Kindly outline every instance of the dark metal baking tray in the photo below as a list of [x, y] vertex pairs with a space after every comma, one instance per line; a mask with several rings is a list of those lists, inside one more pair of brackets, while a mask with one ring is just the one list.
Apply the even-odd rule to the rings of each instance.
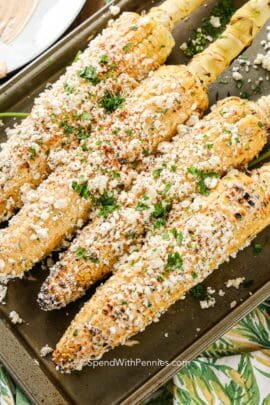
[[[94, 291], [89, 291], [87, 297], [61, 311], [49, 312], [42, 312], [37, 305], [36, 299], [39, 288], [47, 273], [38, 265], [22, 280], [16, 280], [10, 283], [6, 305], [0, 307], [0, 359], [8, 368], [35, 404], [89, 404], [110, 405], [118, 403], [136, 404], [170, 378], [180, 367], [180, 361], [193, 359], [241, 318], [270, 294], [270, 267], [269, 244], [270, 232], [269, 228], [258, 237], [258, 241], [265, 247], [259, 256], [254, 257], [251, 247], [241, 252], [235, 259], [224, 265], [206, 280], [206, 284], [216, 289], [224, 288], [224, 282], [229, 279], [243, 276], [252, 283], [248, 289], [244, 288], [227, 290], [225, 297], [218, 297], [215, 308], [202, 311], [198, 302], [190, 296], [174, 305], [161, 319], [159, 323], [149, 326], [145, 332], [135, 337], [140, 343], [132, 347], [122, 347], [114, 350], [104, 356], [104, 360], [123, 359], [162, 360], [169, 363], [166, 367], [160, 364], [145, 367], [125, 366], [88, 368], [70, 375], [63, 375], [56, 371], [49, 359], [41, 358], [39, 354], [40, 348], [46, 344], [54, 346], [82, 304]], [[65, 66], [72, 61], [77, 51], [84, 48], [90, 35], [97, 33], [105, 24], [110, 17], [108, 10], [104, 8], [7, 83], [0, 90], [0, 111], [29, 111], [34, 98], [44, 87], [48, 81], [52, 82], [62, 73]], [[203, 16], [211, 13], [211, 9], [215, 1], [211, 1], [207, 7], [201, 7], [185, 22], [180, 23], [174, 31], [177, 44], [169, 59], [169, 63], [177, 63], [186, 62], [179, 46], [201, 22]], [[218, 82], [209, 89], [211, 103], [230, 94], [239, 94], [239, 90], [231, 79], [227, 86]], [[129, 10], [148, 9], [153, 1], [124, 0], [119, 3], [122, 9]], [[22, 325], [11, 325], [8, 315], [11, 310], [16, 310], [25, 321]], [[254, 57], [259, 49], [261, 34], [247, 52], [248, 56]], [[251, 72], [249, 75], [253, 80], [266, 74], [260, 70]], [[270, 82], [265, 82], [263, 93], [270, 93]], [[236, 299], [238, 306], [231, 311], [230, 303]], [[245, 85], [240, 91], [246, 91]], [[35, 359], [40, 363], [36, 365]], [[4, 140], [4, 132], [1, 139]]]

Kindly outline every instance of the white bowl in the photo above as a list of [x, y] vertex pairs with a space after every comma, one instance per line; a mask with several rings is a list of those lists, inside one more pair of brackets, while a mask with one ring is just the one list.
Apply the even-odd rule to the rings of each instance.
[[5, 44], [0, 39], [0, 60], [6, 62], [9, 73], [19, 68], [32, 60], [40, 54], [56, 41], [65, 31], [70, 25], [79, 13], [86, 0], [40, 0], [32, 16], [23, 30], [17, 38], [11, 44]]

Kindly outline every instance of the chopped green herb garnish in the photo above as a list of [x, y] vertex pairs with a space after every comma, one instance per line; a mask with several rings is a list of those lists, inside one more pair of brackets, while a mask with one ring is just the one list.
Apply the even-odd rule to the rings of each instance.
[[225, 85], [229, 83], [229, 80], [227, 79], [221, 79], [220, 78], [219, 83]]
[[100, 59], [99, 63], [100, 63], [101, 66], [107, 65], [109, 63], [109, 59], [108, 55], [103, 55]]
[[149, 205], [146, 204], [141, 201], [139, 202], [138, 203], [135, 208], [136, 211], [141, 211], [148, 210], [150, 208]]
[[79, 247], [76, 252], [76, 254], [77, 258], [86, 260], [87, 261], [91, 261], [93, 263], [99, 263], [99, 259], [95, 256], [86, 254], [87, 252], [86, 248], [82, 247]]
[[69, 95], [73, 93], [74, 91], [74, 87], [70, 86], [70, 85], [67, 84], [69, 83], [64, 83], [64, 89], [66, 93], [67, 94]]
[[159, 169], [155, 169], [152, 173], [153, 178], [155, 179], [159, 178], [163, 169], [161, 168], [157, 168]]
[[73, 181], [72, 184], [72, 189], [78, 193], [82, 198], [87, 199], [89, 197], [90, 193], [89, 188], [88, 190], [88, 185], [87, 181], [86, 181], [82, 183], [81, 184], [76, 181]]
[[132, 43], [128, 43], [121, 49], [125, 50], [123, 51], [127, 53], [131, 50], [132, 46]]
[[263, 128], [263, 123], [260, 121], [258, 121], [258, 126], [261, 128]]
[[263, 248], [261, 244], [257, 243], [256, 242], [253, 246], [253, 252], [254, 256], [257, 256], [258, 255], [262, 252]]
[[65, 134], [69, 134], [68, 135], [73, 133], [73, 127], [70, 126], [67, 121], [62, 122], [60, 123], [60, 127], [63, 128]]
[[209, 194], [209, 190], [205, 183], [205, 180], [210, 177], [218, 178], [219, 176], [217, 173], [213, 172], [205, 172], [201, 170], [194, 167], [189, 167], [187, 170], [189, 174], [196, 176], [197, 176], [198, 180], [197, 184], [200, 194], [204, 195], [208, 195]]
[[143, 148], [142, 151], [144, 156], [146, 157], [150, 155], [150, 153], [149, 149], [145, 148]]
[[174, 227], [171, 231], [171, 232], [177, 241], [178, 244], [181, 245], [183, 241], [183, 239], [184, 237], [182, 232], [181, 231], [177, 231], [176, 227], [175, 229]]
[[80, 77], [85, 79], [89, 81], [94, 85], [98, 84], [100, 81], [100, 79], [97, 72], [96, 68], [92, 66], [89, 66], [87, 67], [79, 73], [79, 75]]
[[154, 210], [151, 215], [151, 217], [155, 220], [154, 227], [158, 229], [159, 228], [165, 225], [166, 223], [170, 208], [171, 208], [171, 204], [165, 204], [164, 206], [162, 202], [156, 202], [158, 203], [154, 204]]
[[206, 288], [201, 284], [199, 284], [190, 289], [190, 293], [191, 293], [193, 297], [199, 300], [205, 300], [209, 299], [209, 293], [208, 295]]
[[89, 138], [90, 135], [89, 134], [84, 128], [79, 128], [77, 131], [77, 136], [79, 140], [84, 140], [88, 138]]
[[32, 159], [30, 160], [34, 159], [35, 155], [36, 157], [36, 150], [34, 148], [30, 147], [28, 150], [29, 154], [29, 159]]
[[93, 201], [95, 205], [101, 207], [99, 213], [97, 214], [101, 217], [107, 218], [109, 214], [120, 207], [120, 205], [118, 204], [116, 199], [113, 194], [109, 194], [109, 193], [105, 191], [99, 198], [93, 197]]
[[167, 263], [165, 269], [166, 272], [168, 272], [174, 269], [179, 269], [180, 271], [183, 267], [183, 260], [179, 253], [177, 252], [173, 253], [168, 254]]
[[78, 330], [76, 328], [73, 333], [73, 335], [75, 338], [78, 334]]
[[105, 94], [101, 100], [100, 101], [100, 105], [104, 108], [105, 112], [110, 113], [111, 113], [118, 109], [119, 108], [123, 107], [123, 104], [125, 100], [123, 96], [118, 92], [119, 93], [113, 93], [107, 90], [105, 93]]
[[85, 111], [81, 114], [80, 119], [83, 121], [87, 121], [91, 120], [91, 116], [89, 112]]

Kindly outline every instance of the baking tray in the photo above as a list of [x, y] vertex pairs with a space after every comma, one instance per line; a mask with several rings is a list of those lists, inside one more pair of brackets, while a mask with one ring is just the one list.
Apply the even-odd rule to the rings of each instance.
[[[215, 307], [204, 311], [200, 309], [199, 302], [190, 296], [172, 306], [168, 312], [162, 316], [159, 323], [153, 324], [135, 338], [140, 343], [132, 347], [123, 346], [112, 351], [104, 356], [103, 360], [124, 359], [157, 360], [152, 366], [117, 366], [90, 368], [67, 376], [56, 371], [49, 359], [41, 358], [39, 354], [41, 347], [47, 344], [54, 346], [84, 301], [90, 297], [94, 290], [89, 291], [86, 297], [62, 310], [53, 312], [42, 312], [36, 302], [37, 293], [47, 273], [39, 264], [21, 280], [16, 280], [10, 283], [6, 305], [0, 307], [0, 359], [6, 366], [35, 404], [57, 405], [68, 404], [89, 404], [110, 405], [119, 403], [128, 404], [136, 404], [158, 388], [174, 374], [187, 361], [197, 356], [209, 345], [270, 294], [270, 259], [269, 252], [270, 228], [258, 236], [258, 242], [265, 246], [261, 254], [255, 258], [251, 247], [244, 250], [234, 259], [224, 265], [207, 279], [205, 284], [217, 290], [223, 288], [226, 280], [237, 277], [245, 277], [250, 283], [249, 288], [229, 289], [224, 297], [217, 296]], [[82, 25], [7, 83], [0, 90], [0, 111], [29, 111], [35, 97], [44, 87], [48, 81], [52, 82], [62, 73], [65, 66], [72, 61], [77, 51], [84, 48], [89, 37], [100, 31], [110, 17], [109, 10], [105, 7]], [[203, 16], [210, 14], [215, 1], [199, 9], [186, 21], [179, 24], [174, 32], [177, 44], [169, 59], [169, 63], [187, 62], [178, 46], [189, 37], [193, 28], [199, 26]], [[225, 72], [215, 85], [211, 86], [209, 94], [211, 103], [230, 94], [236, 95], [248, 89], [244, 86], [240, 91], [231, 79], [227, 85], [220, 84], [229, 72]], [[122, 10], [148, 9], [153, 1], [124, 0], [119, 2]], [[25, 321], [22, 325], [11, 325], [8, 315], [11, 310], [16, 310]], [[253, 59], [259, 49], [260, 35], [246, 54]], [[260, 70], [249, 73], [253, 81], [266, 73]], [[270, 82], [265, 82], [263, 92], [270, 94]], [[230, 310], [230, 303], [235, 300], [238, 304], [235, 309]], [[252, 94], [253, 99], [257, 98], [259, 94]], [[5, 132], [1, 128], [3, 141]], [[6, 125], [12, 125], [11, 121]]]

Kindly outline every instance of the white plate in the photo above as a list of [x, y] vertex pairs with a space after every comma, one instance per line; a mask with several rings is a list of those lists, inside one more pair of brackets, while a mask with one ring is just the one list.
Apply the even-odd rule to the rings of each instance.
[[[31, 18], [24, 29], [16, 39], [10, 44], [5, 44], [0, 39], [0, 60], [5, 61], [7, 64], [9, 73], [29, 62], [44, 51], [62, 35], [79, 13], [86, 0], [40, 0], [38, 5]], [[7, 0], [0, 0], [1, 1], [9, 1]]]

